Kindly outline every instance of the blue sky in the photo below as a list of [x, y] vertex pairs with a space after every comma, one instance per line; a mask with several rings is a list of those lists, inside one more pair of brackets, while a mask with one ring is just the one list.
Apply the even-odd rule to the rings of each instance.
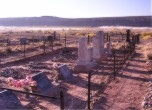
[[79, 18], [98, 17], [106, 17], [125, 16], [141, 16], [152, 15], [152, 0], [0, 0], [0, 18], [11, 17], [21, 17], [40, 16], [54, 16], [66, 18]]

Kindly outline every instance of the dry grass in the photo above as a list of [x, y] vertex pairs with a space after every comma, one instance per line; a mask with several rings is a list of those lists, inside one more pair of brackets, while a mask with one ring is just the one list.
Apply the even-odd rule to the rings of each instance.
[[152, 39], [152, 32], [144, 32], [143, 34], [142, 32], [141, 38], [144, 40]]
[[[13, 45], [15, 46], [10, 46], [0, 47], [0, 53], [3, 54], [8, 54], [14, 52], [20, 52], [24, 51], [24, 46], [22, 45]], [[36, 49], [44, 45], [43, 44], [42, 42], [38, 43], [33, 44], [35, 45], [32, 44], [26, 45], [25, 49], [27, 50], [25, 51], [28, 51]]]
[[152, 42], [150, 42], [146, 44], [144, 48], [144, 55], [146, 60], [152, 60]]
[[[0, 29], [0, 39], [5, 39], [9, 38], [11, 41], [14, 40], [19, 40], [19, 38], [27, 37], [28, 38], [38, 38], [38, 39], [43, 36], [43, 37], [46, 36], [53, 34], [54, 31], [56, 31], [56, 33], [60, 34], [61, 37], [64, 37], [66, 33], [66, 35], [72, 37], [82, 37], [86, 36], [87, 37], [89, 35], [91, 37], [95, 36], [97, 31], [111, 32], [118, 33], [126, 33], [126, 29], [131, 29], [131, 32], [138, 33], [142, 35], [142, 39], [146, 40], [152, 38], [152, 35], [151, 28], [140, 28], [122, 27], [118, 27], [107, 26], [103, 27], [59, 27], [55, 28], [51, 27], [34, 27], [32, 28], [30, 27], [14, 28]], [[23, 46], [18, 45], [14, 46], [11, 46], [9, 49], [6, 45], [6, 43], [1, 42], [0, 45], [0, 53], [7, 53], [12, 51], [13, 52], [23, 51]], [[35, 48], [42, 47], [43, 43], [37, 43], [33, 45], [31, 44], [26, 46], [26, 50], [30, 50], [33, 48]], [[113, 46], [118, 49], [121, 48], [125, 44], [117, 44], [117, 43]], [[70, 44], [70, 46], [74, 47], [77, 45], [75, 44]]]
[[112, 48], [118, 50], [125, 50], [123, 49], [129, 46], [130, 45], [126, 42], [112, 42]]

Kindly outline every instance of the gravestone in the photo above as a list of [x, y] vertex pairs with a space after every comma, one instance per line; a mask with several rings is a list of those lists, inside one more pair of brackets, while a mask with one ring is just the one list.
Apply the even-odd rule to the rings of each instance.
[[93, 62], [93, 47], [92, 49], [91, 47], [87, 49], [87, 56], [86, 57], [88, 62]]
[[99, 41], [98, 37], [95, 36], [93, 39], [93, 58], [95, 59], [99, 59], [100, 57], [100, 52], [99, 43], [98, 39]]
[[80, 38], [79, 40], [78, 53], [78, 65], [86, 65], [86, 64], [88, 61], [86, 55], [87, 57], [87, 39], [85, 38]]
[[32, 79], [37, 82], [37, 87], [40, 93], [40, 94], [44, 94], [45, 95], [49, 93], [51, 89], [52, 85], [50, 81], [46, 75], [42, 72], [38, 73], [36, 75], [32, 76]]
[[100, 31], [96, 33], [98, 34], [93, 38], [93, 57], [95, 60], [99, 60], [101, 58], [103, 58], [101, 57], [105, 54], [104, 47], [104, 32], [103, 31]]
[[60, 75], [63, 76], [64, 79], [67, 80], [71, 78], [72, 78], [73, 75], [72, 74], [67, 66], [67, 65], [64, 64], [64, 65], [59, 66], [58, 69]]
[[4, 110], [8, 109], [6, 110], [11, 109], [23, 109], [23, 105], [22, 107], [21, 103], [17, 97], [13, 92], [8, 90], [3, 90], [5, 91], [1, 91], [0, 94], [0, 109], [2, 110], [6, 109]]
[[74, 69], [78, 71], [85, 72], [86, 72], [92, 69], [96, 66], [94, 62], [93, 61], [93, 49], [92, 48], [88, 48], [87, 45], [87, 38], [83, 38], [79, 39], [78, 56], [78, 60], [77, 64]]
[[28, 43], [28, 39], [26, 38], [21, 38], [20, 40], [20, 44], [23, 45], [29, 44]]

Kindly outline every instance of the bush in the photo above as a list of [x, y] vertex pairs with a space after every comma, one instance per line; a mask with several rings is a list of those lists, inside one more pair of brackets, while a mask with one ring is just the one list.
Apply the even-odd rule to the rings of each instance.
[[9, 54], [7, 53], [12, 53], [13, 52], [11, 48], [6, 48], [6, 53]]
[[152, 60], [152, 52], [150, 52], [147, 54], [147, 58], [148, 60]]
[[145, 40], [152, 38], [152, 33], [143, 33], [142, 35], [142, 39]]

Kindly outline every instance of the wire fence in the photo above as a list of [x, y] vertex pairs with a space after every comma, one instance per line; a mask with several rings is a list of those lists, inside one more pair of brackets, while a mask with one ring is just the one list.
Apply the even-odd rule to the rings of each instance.
[[[113, 79], [116, 79], [117, 75], [119, 71], [126, 62], [126, 60], [134, 54], [136, 45], [137, 44], [140, 42], [140, 37], [138, 33], [138, 35], [132, 34], [130, 34], [130, 31], [126, 30], [128, 31], [127, 34], [116, 34], [112, 33], [111, 35], [114, 35], [110, 37], [108, 33], [105, 34], [104, 39], [105, 37], [105, 42], [109, 42], [109, 41], [113, 42], [117, 42], [116, 41], [120, 43], [123, 42], [123, 44], [120, 49], [114, 48], [112, 50], [112, 54], [111, 59], [113, 63], [112, 69], [111, 71], [113, 75]], [[93, 88], [92, 84], [91, 83], [91, 79], [92, 77], [97, 71], [101, 69], [101, 65], [100, 67], [94, 70], [89, 71], [88, 74], [88, 92], [87, 96], [88, 96], [87, 102], [88, 102], [87, 106], [88, 110], [92, 109], [91, 108], [91, 88]], [[88, 43], [90, 44], [92, 40], [88, 36]], [[113, 36], [117, 36], [117, 38], [115, 37]], [[129, 31], [129, 35], [128, 33]]]

